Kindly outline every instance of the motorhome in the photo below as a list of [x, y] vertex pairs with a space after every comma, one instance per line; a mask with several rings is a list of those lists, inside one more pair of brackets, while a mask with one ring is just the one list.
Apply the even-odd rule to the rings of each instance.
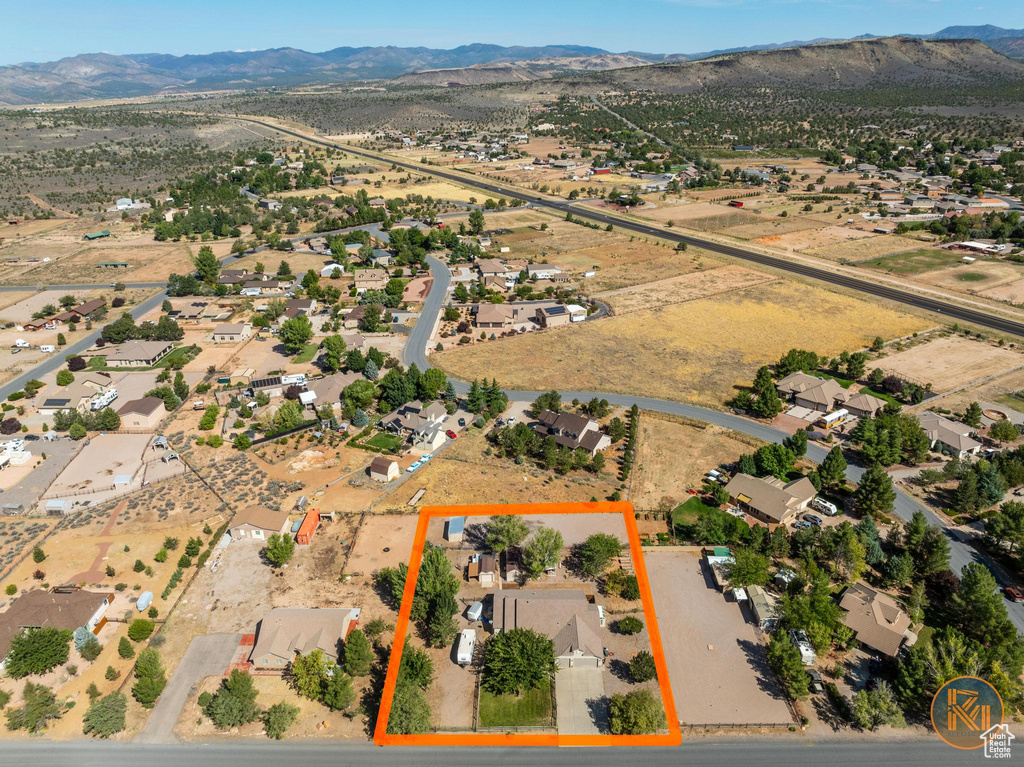
[[90, 402], [90, 410], [95, 411], [108, 407], [118, 397], [118, 393], [115, 388], [111, 388], [94, 398]]
[[472, 663], [476, 641], [476, 631], [473, 629], [463, 629], [460, 635], [457, 653], [457, 661], [460, 666], [465, 666]]

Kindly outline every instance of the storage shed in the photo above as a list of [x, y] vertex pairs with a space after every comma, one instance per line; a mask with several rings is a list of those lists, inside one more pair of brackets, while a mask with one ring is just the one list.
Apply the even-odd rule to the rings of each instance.
[[315, 509], [310, 509], [306, 514], [302, 522], [296, 535], [296, 542], [302, 545], [306, 545], [310, 544], [320, 524], [320, 517], [319, 512]]
[[446, 522], [445, 539], [451, 542], [460, 542], [463, 540], [465, 521], [465, 517], [453, 517]]

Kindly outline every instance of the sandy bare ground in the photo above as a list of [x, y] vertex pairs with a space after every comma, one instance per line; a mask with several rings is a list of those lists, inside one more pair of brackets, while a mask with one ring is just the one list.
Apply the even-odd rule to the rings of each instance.
[[619, 315], [707, 297], [777, 281], [775, 277], [734, 265], [726, 265], [718, 268], [692, 273], [631, 287], [597, 293], [594, 297], [608, 302]]
[[736, 461], [741, 454], [751, 452], [760, 444], [752, 438], [712, 425], [644, 411], [641, 416], [636, 471], [632, 481], [631, 499], [637, 509], [669, 510], [688, 498], [687, 490], [699, 487], [706, 472], [724, 463]]
[[842, 259], [848, 259], [852, 261], [860, 261], [901, 252], [917, 249], [921, 246], [919, 242], [896, 235], [878, 235], [867, 238], [863, 238], [807, 249], [806, 254], [835, 261]]
[[940, 393], [975, 380], [1004, 371], [1024, 363], [1024, 356], [1017, 351], [983, 342], [954, 335], [933, 340], [885, 357], [874, 364], [887, 372], [892, 371], [911, 380], [931, 383], [934, 390]]
[[783, 233], [771, 233], [756, 237], [752, 242], [791, 252], [823, 247], [838, 243], [875, 236], [868, 232], [850, 227], [834, 226], [827, 226], [819, 229], [808, 229]]
[[1015, 304], [1024, 301], [1024, 276], [992, 287], [978, 291], [979, 295], [997, 300], [1010, 302]]

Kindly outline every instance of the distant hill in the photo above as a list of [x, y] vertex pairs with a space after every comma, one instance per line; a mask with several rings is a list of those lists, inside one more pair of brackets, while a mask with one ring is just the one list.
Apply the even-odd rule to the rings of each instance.
[[400, 76], [394, 79], [394, 83], [404, 85], [433, 85], [438, 86], [479, 85], [497, 83], [530, 81], [548, 78], [571, 71], [585, 72], [651, 65], [650, 61], [642, 57], [623, 54], [604, 53], [586, 56], [535, 59], [519, 62], [480, 64], [469, 67], [425, 70]]
[[976, 40], [931, 40], [897, 37], [826, 43], [786, 49], [728, 54], [702, 60], [615, 70], [589, 75], [563, 77], [562, 81], [592, 88], [649, 89], [670, 93], [689, 93], [706, 87], [783, 86], [840, 89], [926, 85], [945, 87], [989, 83], [995, 78], [1024, 79], [1024, 63], [1009, 59]]

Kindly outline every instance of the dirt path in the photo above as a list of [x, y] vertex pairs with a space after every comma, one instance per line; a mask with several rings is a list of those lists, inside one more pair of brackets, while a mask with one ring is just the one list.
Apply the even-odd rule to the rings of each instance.
[[[114, 541], [101, 541], [97, 544], [98, 552], [88, 570], [74, 575], [70, 580], [74, 583], [102, 581], [106, 576], [102, 563]], [[127, 507], [127, 499], [116, 506], [100, 534], [101, 538], [112, 538], [113, 530], [119, 516]]]
[[67, 211], [54, 207], [36, 195], [29, 193], [23, 195], [38, 206], [46, 210], [49, 210], [70, 218], [77, 218], [78, 216]]

